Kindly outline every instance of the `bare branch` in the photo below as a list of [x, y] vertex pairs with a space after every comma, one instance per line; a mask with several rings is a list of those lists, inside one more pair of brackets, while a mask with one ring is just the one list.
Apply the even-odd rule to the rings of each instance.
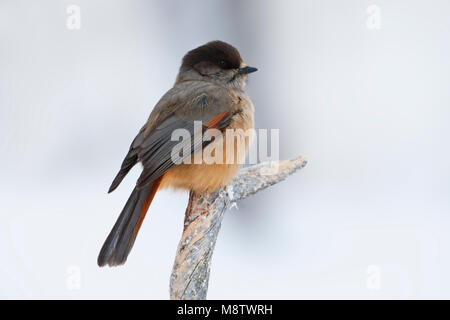
[[232, 203], [250, 196], [272, 185], [284, 180], [288, 176], [305, 166], [307, 162], [306, 158], [300, 156], [294, 159], [271, 163], [267, 162], [241, 169], [238, 174], [230, 184], [211, 193], [199, 195], [191, 192], [185, 218], [184, 230], [177, 251], [170, 282], [170, 293], [171, 299], [184, 299], [189, 300], [206, 299], [210, 269], [210, 262], [225, 211]]

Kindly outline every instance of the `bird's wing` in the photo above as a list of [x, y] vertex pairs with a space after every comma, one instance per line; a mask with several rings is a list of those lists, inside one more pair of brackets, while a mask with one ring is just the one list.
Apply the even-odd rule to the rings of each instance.
[[[143, 165], [143, 170], [137, 182], [137, 187], [142, 188], [161, 176], [168, 170], [175, 165], [172, 158], [172, 151], [175, 145], [189, 143], [190, 145], [179, 145], [180, 149], [191, 150], [190, 154], [185, 155], [181, 158], [188, 157], [205, 147], [210, 141], [198, 141], [194, 137], [195, 131], [194, 121], [202, 121], [201, 133], [210, 128], [224, 129], [228, 126], [233, 116], [238, 112], [236, 106], [238, 102], [226, 92], [217, 91], [198, 92], [187, 95], [175, 102], [170, 99], [162, 100], [164, 104], [158, 103], [145, 126], [141, 129], [131, 145], [128, 153], [123, 162], [120, 170], [110, 188], [109, 192], [113, 191], [120, 183], [132, 167], [140, 160]], [[171, 141], [172, 132], [177, 129], [186, 129], [191, 138], [181, 141]], [[160, 110], [165, 110], [164, 114]]]
[[113, 181], [108, 191], [108, 194], [116, 189], [123, 179], [138, 161], [139, 146], [144, 141], [145, 137], [144, 137], [146, 126], [143, 126], [133, 141], [126, 156], [123, 161], [120, 169]]

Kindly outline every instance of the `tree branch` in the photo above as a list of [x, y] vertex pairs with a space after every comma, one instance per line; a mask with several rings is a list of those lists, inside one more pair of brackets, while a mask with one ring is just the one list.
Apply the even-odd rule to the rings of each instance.
[[237, 175], [230, 184], [209, 194], [200, 194], [190, 193], [189, 202], [186, 210], [183, 234], [178, 247], [170, 281], [170, 293], [171, 299], [182, 299], [189, 300], [206, 299], [210, 269], [210, 262], [225, 211], [234, 203], [283, 180], [288, 176], [305, 166], [307, 162], [306, 158], [300, 156], [295, 159], [276, 162], [267, 162], [241, 169]]

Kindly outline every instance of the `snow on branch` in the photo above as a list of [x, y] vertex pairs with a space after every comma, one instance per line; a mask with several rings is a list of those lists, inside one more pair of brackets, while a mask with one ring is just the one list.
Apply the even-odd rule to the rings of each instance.
[[206, 299], [208, 287], [211, 259], [225, 210], [238, 201], [248, 197], [263, 189], [282, 181], [287, 177], [305, 166], [307, 162], [306, 157], [300, 156], [294, 159], [275, 162], [265, 162], [253, 166], [242, 168], [230, 184], [211, 193], [205, 194], [196, 194], [191, 191], [185, 217], [184, 230], [178, 247], [170, 281], [170, 299], [180, 299], [189, 300]]

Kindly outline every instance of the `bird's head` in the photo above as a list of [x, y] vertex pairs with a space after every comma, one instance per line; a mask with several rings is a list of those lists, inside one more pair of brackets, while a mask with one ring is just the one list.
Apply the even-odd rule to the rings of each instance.
[[201, 80], [214, 82], [218, 84], [232, 87], [243, 88], [245, 84], [248, 74], [257, 71], [257, 69], [249, 66], [244, 62], [238, 50], [231, 45], [221, 41], [212, 41], [188, 52], [183, 58], [178, 76], [176, 81], [193, 80]]

